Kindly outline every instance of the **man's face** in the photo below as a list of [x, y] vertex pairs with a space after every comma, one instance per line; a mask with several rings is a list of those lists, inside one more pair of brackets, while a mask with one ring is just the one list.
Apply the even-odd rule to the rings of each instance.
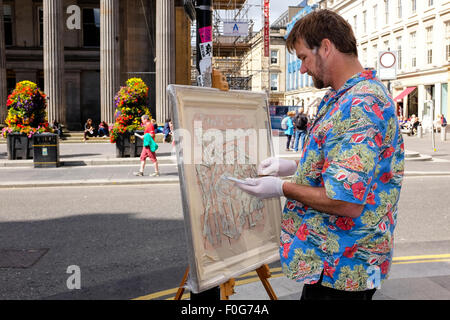
[[302, 61], [302, 65], [300, 71], [303, 75], [306, 73], [312, 77], [314, 85], [317, 89], [322, 89], [329, 86], [325, 82], [325, 73], [323, 61], [318, 52], [319, 48], [309, 49], [305, 44], [304, 40], [302, 38], [296, 42], [295, 47], [296, 53], [298, 58]]

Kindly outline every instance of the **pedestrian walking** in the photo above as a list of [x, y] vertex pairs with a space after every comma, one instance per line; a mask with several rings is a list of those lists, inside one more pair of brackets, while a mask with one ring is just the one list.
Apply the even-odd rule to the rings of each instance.
[[[359, 62], [355, 36], [348, 22], [336, 13], [326, 9], [313, 12], [298, 21], [289, 35], [286, 44], [290, 52], [294, 51], [302, 61], [301, 72], [312, 76], [315, 87], [319, 89], [331, 87], [320, 104], [316, 120], [310, 126], [304, 148], [304, 155], [297, 161], [272, 158], [263, 161], [258, 168], [259, 179], [248, 179], [247, 184], [235, 183], [239, 188], [261, 199], [285, 196], [287, 200], [282, 215], [280, 258], [284, 273], [288, 278], [305, 283], [301, 300], [334, 299], [371, 300], [376, 290], [388, 275], [392, 261], [394, 240], [393, 235], [395, 227], [404, 167], [404, 145], [397, 121], [395, 105], [386, 88], [376, 76], [375, 70], [364, 69]], [[279, 178], [292, 175], [291, 183]]]
[[287, 138], [286, 151], [293, 151], [293, 149], [291, 149], [291, 141], [294, 134], [294, 128], [293, 119], [296, 113], [294, 111], [290, 111], [287, 115], [287, 121], [285, 121], [286, 127], [285, 134]]
[[304, 141], [308, 123], [308, 119], [306, 115], [304, 113], [304, 109], [305, 108], [302, 107], [298, 108], [298, 112], [294, 119], [295, 131], [295, 137], [294, 152], [298, 152], [299, 148], [299, 144], [300, 145], [302, 149]]
[[144, 136], [142, 136], [136, 133], [135, 134], [136, 137], [143, 139], [143, 148], [140, 159], [141, 161], [140, 171], [133, 174], [139, 176], [144, 176], [144, 172], [147, 158], [149, 158], [154, 164], [155, 168], [155, 172], [149, 176], [155, 177], [159, 177], [160, 175], [159, 171], [159, 167], [156, 155], [156, 151], [158, 148], [158, 146], [154, 140], [156, 135], [155, 134], [154, 127], [150, 120], [150, 118], [148, 115], [144, 115], [141, 119], [144, 126], [145, 127]]

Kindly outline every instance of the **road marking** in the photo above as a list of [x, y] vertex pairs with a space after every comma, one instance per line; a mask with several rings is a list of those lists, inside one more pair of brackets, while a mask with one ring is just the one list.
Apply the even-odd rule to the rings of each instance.
[[[438, 255], [422, 255], [416, 256], [394, 257], [392, 264], [395, 265], [412, 264], [427, 263], [446, 262], [450, 262], [450, 254], [440, 254]], [[150, 300], [159, 298], [164, 297], [170, 295], [174, 295], [164, 300], [174, 300], [175, 295], [179, 288], [173, 288], [166, 290], [147, 295], [133, 299], [131, 300]], [[260, 280], [259, 277], [249, 277], [256, 275], [256, 272], [250, 272], [237, 278], [235, 285], [236, 287], [256, 282]], [[276, 268], [271, 268], [270, 271], [272, 275], [270, 279], [278, 278], [284, 276], [281, 266]], [[190, 293], [187, 293], [182, 296], [181, 300], [190, 299]]]

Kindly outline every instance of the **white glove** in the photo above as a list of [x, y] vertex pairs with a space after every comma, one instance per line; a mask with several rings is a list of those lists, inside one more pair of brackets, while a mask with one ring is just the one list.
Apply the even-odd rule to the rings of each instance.
[[252, 195], [261, 199], [266, 199], [279, 197], [284, 196], [283, 187], [285, 182], [279, 178], [275, 177], [264, 177], [257, 179], [246, 179], [246, 184], [235, 182], [235, 185], [244, 191]]
[[298, 168], [297, 162], [293, 160], [288, 160], [277, 158], [272, 157], [262, 161], [258, 168], [258, 175], [263, 176], [276, 176], [281, 177], [290, 176], [294, 175]]

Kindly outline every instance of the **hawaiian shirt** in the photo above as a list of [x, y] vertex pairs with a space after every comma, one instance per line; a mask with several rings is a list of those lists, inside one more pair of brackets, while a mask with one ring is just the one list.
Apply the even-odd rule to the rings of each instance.
[[396, 224], [398, 204], [404, 170], [404, 144], [399, 128], [394, 103], [386, 88], [376, 77], [376, 71], [366, 70], [347, 81], [339, 91], [331, 89], [325, 96], [319, 107], [317, 119], [309, 126], [298, 169], [291, 182], [303, 185], [325, 188], [327, 196], [331, 199], [365, 205], [360, 217], [354, 219], [320, 212], [304, 205], [298, 201], [287, 199], [282, 215], [282, 223], [280, 257], [283, 271], [288, 278], [305, 283], [317, 283], [323, 271], [322, 285], [340, 290], [353, 291], [361, 291], [378, 287], [387, 278], [392, 259], [394, 238], [393, 234]]

